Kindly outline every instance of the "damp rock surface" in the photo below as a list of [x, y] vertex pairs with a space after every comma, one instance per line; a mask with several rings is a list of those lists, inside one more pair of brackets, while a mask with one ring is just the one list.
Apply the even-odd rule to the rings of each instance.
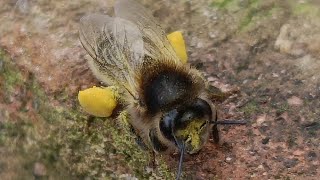
[[[285, 0], [281, 1], [271, 0], [191, 0], [187, 1], [149, 0], [140, 0], [158, 19], [167, 33], [181, 29], [185, 38], [190, 63], [202, 71], [209, 84], [225, 94], [222, 99], [215, 99], [219, 108], [219, 119], [244, 119], [249, 122], [244, 126], [219, 126], [221, 141], [217, 146], [211, 139], [198, 154], [186, 156], [183, 169], [185, 177], [191, 179], [300, 179], [317, 179], [320, 175], [319, 165], [320, 123], [320, 53], [320, 4], [316, 1]], [[148, 171], [153, 161], [150, 153], [139, 149], [132, 138], [114, 117], [109, 119], [94, 118], [89, 116], [82, 111], [77, 101], [77, 91], [101, 84], [90, 71], [85, 59], [86, 53], [78, 39], [79, 19], [87, 13], [109, 13], [114, 1], [96, 0], [63, 1], [1, 0], [0, 5], [0, 110], [0, 176], [4, 179], [15, 179], [41, 177], [52, 179], [89, 178], [119, 178], [146, 179], [150, 178], [169, 179], [175, 176], [179, 155], [160, 155], [156, 157], [156, 170]]]

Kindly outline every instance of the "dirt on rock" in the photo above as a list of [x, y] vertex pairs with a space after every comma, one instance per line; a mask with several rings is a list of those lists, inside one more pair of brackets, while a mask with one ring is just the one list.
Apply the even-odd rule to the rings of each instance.
[[[217, 145], [211, 140], [197, 155], [187, 155], [184, 164], [184, 178], [192, 179], [318, 179], [320, 175], [320, 100], [320, 3], [316, 0], [311, 1], [289, 0], [280, 1], [272, 0], [215, 0], [209, 1], [201, 0], [177, 1], [160, 0], [140, 0], [161, 22], [167, 33], [181, 29], [186, 40], [190, 64], [203, 71], [210, 85], [229, 95], [223, 102], [217, 102], [219, 109], [219, 119], [246, 119], [249, 123], [244, 126], [220, 126], [221, 142]], [[0, 175], [3, 179], [35, 178], [39, 177], [54, 178], [112, 178], [147, 179], [152, 178], [169, 179], [174, 177], [179, 157], [175, 155], [166, 155], [156, 158], [159, 170], [150, 169], [151, 160], [134, 143], [129, 135], [124, 135], [122, 130], [113, 119], [94, 118], [84, 113], [76, 100], [78, 91], [99, 84], [89, 69], [85, 59], [86, 53], [78, 39], [79, 18], [88, 13], [106, 13], [112, 9], [113, 1], [95, 0], [67, 1], [1, 0], [0, 5]]]

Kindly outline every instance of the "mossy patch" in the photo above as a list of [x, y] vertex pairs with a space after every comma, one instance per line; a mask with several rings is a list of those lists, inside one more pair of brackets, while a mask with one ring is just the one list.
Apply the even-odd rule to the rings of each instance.
[[[10, 91], [11, 93], [14, 89], [14, 86], [17, 85], [21, 85], [22, 83], [22, 77], [20, 73], [18, 73], [11, 69], [10, 64], [9, 66], [6, 62], [7, 60], [8, 62], [7, 57], [6, 58], [4, 52], [0, 50], [0, 72], [1, 76], [0, 81], [0, 86], [2, 93]], [[2, 97], [6, 100], [7, 97]]]
[[249, 31], [255, 27], [258, 22], [265, 21], [272, 18], [274, 14], [275, 15], [282, 10], [281, 6], [271, 1], [269, 3], [267, 2], [262, 1], [258, 0], [251, 0], [248, 5], [246, 9], [244, 9], [244, 14], [240, 20], [238, 27], [239, 32], [240, 31]]
[[[1, 157], [8, 157], [0, 159], [0, 164], [7, 168], [0, 169], [0, 177], [8, 177], [34, 179], [34, 167], [36, 163], [40, 163], [45, 166], [46, 172], [43, 178], [56, 179], [71, 179], [88, 178], [92, 179], [107, 178], [118, 178], [123, 174], [131, 174], [130, 176], [142, 179], [148, 179], [152, 177], [173, 178], [173, 172], [169, 171], [166, 165], [160, 157], [157, 158], [159, 165], [155, 173], [146, 172], [150, 159], [149, 152], [142, 151], [136, 144], [133, 139], [127, 131], [124, 124], [114, 119], [100, 118], [94, 118], [78, 111], [81, 109], [77, 103], [70, 107], [62, 103], [67, 102], [76, 102], [76, 94], [71, 97], [66, 97], [58, 104], [52, 105], [47, 95], [36, 81], [36, 77], [29, 73], [21, 73], [12, 60], [6, 56], [4, 52], [0, 50], [0, 85], [2, 90], [0, 94], [0, 112], [1, 119], [0, 124], [0, 153]], [[9, 168], [14, 165], [14, 169]]]
[[228, 5], [235, 3], [235, 1], [233, 0], [213, 0], [210, 5], [213, 7], [217, 7], [221, 9], [227, 8]]
[[272, 1], [250, 0], [241, 1], [227, 0], [213, 0], [210, 5], [210, 7], [213, 7], [219, 10], [226, 11], [222, 14], [228, 14], [232, 17], [235, 24], [237, 28], [235, 29], [237, 33], [242, 32], [248, 32], [252, 31], [260, 25], [263, 24], [270, 24], [270, 27], [273, 27], [274, 25], [268, 22], [277, 17], [282, 15], [280, 14], [287, 11], [282, 7], [286, 6], [286, 1], [280, 2]]
[[281, 104], [275, 105], [274, 108], [276, 109], [276, 113], [280, 114], [286, 112], [290, 110], [290, 108], [288, 104], [289, 103], [283, 103]]
[[255, 101], [251, 101], [249, 102], [244, 106], [241, 108], [242, 113], [243, 111], [246, 116], [252, 116], [250, 115], [255, 114], [261, 111], [261, 109], [259, 107], [258, 103]]
[[309, 3], [292, 3], [291, 6], [292, 6], [292, 10], [293, 14], [298, 16], [302, 15], [312, 17], [320, 17], [320, 12], [319, 7]]

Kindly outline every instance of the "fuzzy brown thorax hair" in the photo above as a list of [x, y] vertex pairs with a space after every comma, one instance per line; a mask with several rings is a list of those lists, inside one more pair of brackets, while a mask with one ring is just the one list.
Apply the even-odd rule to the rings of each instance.
[[202, 91], [205, 87], [205, 82], [200, 73], [196, 70], [187, 65], [172, 62], [172, 60], [153, 60], [149, 61], [145, 61], [140, 70], [140, 74], [136, 75], [136, 80], [138, 83], [138, 88], [140, 102], [139, 102], [141, 106], [146, 108], [147, 112], [152, 115], [160, 111], [165, 111], [165, 110], [174, 108], [182, 104], [185, 104], [191, 102], [200, 95]]

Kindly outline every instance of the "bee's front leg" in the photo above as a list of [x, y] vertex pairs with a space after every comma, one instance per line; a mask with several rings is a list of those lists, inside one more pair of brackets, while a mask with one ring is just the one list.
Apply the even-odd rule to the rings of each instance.
[[219, 134], [218, 128], [216, 123], [212, 128], [212, 132], [214, 143], [218, 144], [220, 139]]
[[148, 146], [144, 143], [143, 139], [137, 134], [132, 125], [130, 128], [130, 130], [134, 137], [134, 139], [137, 145], [143, 150], [148, 150]]
[[[214, 124], [212, 128], [212, 132], [214, 143], [218, 144], [220, 139], [218, 127], [216, 126], [219, 124]], [[216, 108], [215, 110], [214, 121], [217, 122], [218, 120], [218, 112]]]
[[143, 150], [148, 150], [148, 147], [143, 140], [139, 135], [134, 128], [129, 122], [129, 115], [127, 111], [123, 111], [119, 113], [118, 119], [125, 128], [128, 129], [128, 130], [133, 137], [137, 145]]

